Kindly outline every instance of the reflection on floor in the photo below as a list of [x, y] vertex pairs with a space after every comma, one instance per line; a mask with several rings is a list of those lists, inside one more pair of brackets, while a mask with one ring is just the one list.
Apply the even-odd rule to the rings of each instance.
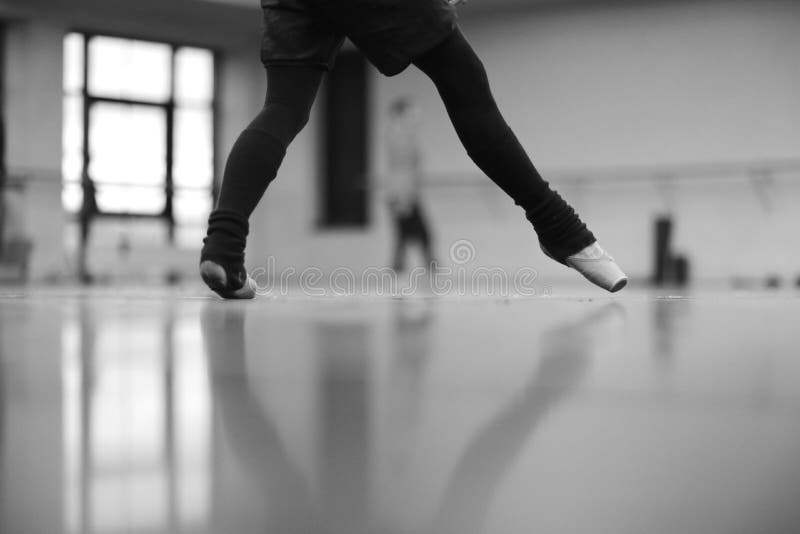
[[796, 328], [800, 300], [792, 296], [705, 296], [677, 299], [632, 292], [615, 300], [538, 298], [529, 300], [451, 299], [289, 299], [234, 303], [162, 295], [143, 298], [85, 293], [52, 296], [0, 297], [0, 530], [3, 534], [54, 533], [332, 533], [507, 534], [526, 533], [800, 533], [800, 334]]

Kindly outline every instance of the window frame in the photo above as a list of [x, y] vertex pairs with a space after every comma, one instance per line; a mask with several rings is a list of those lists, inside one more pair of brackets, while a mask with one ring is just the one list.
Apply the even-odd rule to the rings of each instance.
[[[103, 211], [98, 207], [94, 215], [101, 218], [114, 219], [162, 219], [167, 225], [168, 244], [175, 245], [175, 229], [180, 225], [176, 222], [173, 208], [176, 191], [201, 191], [206, 190], [211, 197], [211, 205], [215, 204], [218, 191], [217, 174], [218, 133], [217, 135], [219, 86], [218, 81], [220, 55], [217, 49], [205, 45], [109, 32], [99, 32], [82, 29], [69, 29], [64, 35], [78, 34], [82, 37], [82, 72], [80, 92], [71, 94], [64, 92], [62, 97], [75, 96], [81, 99], [82, 105], [81, 126], [82, 130], [81, 175], [86, 173], [91, 157], [90, 137], [91, 109], [96, 104], [110, 104], [128, 106], [138, 106], [159, 109], [164, 113], [166, 132], [164, 190], [165, 200], [164, 209], [159, 213], [119, 212]], [[176, 55], [181, 48], [195, 48], [210, 52], [213, 59], [213, 88], [209, 105], [206, 109], [211, 112], [211, 159], [212, 177], [208, 186], [200, 187], [181, 186], [176, 188], [174, 184], [175, 122], [177, 110], [192, 109], [191, 106], [179, 106], [176, 101]], [[92, 94], [89, 88], [90, 71], [92, 67], [89, 54], [91, 40], [96, 37], [106, 37], [166, 45], [170, 48], [170, 89], [168, 99], [162, 102], [103, 96]], [[113, 185], [98, 181], [91, 178], [96, 186]], [[62, 184], [75, 183], [72, 181], [62, 180]], [[76, 217], [80, 219], [80, 213], [75, 213]]]

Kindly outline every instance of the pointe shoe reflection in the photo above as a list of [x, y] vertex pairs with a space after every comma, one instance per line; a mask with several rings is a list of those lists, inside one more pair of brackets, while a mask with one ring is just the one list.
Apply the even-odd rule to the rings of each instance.
[[533, 431], [557, 405], [577, 389], [588, 368], [592, 354], [599, 340], [620, 321], [623, 315], [620, 305], [613, 303], [585, 316], [576, 322], [555, 327], [544, 334], [541, 345], [542, 356], [539, 365], [520, 395], [498, 414], [475, 436], [457, 463], [446, 489], [436, 516], [432, 523], [429, 534], [484, 534], [493, 497], [522, 450], [528, 445]]

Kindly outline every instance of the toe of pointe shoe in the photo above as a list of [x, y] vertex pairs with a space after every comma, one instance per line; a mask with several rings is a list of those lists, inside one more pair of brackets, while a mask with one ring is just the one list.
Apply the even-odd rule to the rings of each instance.
[[613, 283], [611, 285], [608, 289], [609, 292], [614, 293], [618, 292], [622, 289], [627, 285], [628, 279], [625, 275], [623, 277], [617, 280]]
[[225, 299], [253, 299], [255, 296], [255, 292], [252, 287], [252, 281], [249, 276], [242, 287], [235, 289], [229, 288], [227, 284], [227, 275], [223, 267], [211, 261], [203, 261], [200, 265], [200, 273], [203, 280], [209, 288], [221, 297]]
[[586, 279], [598, 286], [610, 292], [614, 293], [619, 291], [627, 285], [628, 278], [621, 269], [611, 257], [605, 255], [605, 257], [594, 259], [585, 259], [569, 258], [565, 261], [569, 266], [581, 273]]

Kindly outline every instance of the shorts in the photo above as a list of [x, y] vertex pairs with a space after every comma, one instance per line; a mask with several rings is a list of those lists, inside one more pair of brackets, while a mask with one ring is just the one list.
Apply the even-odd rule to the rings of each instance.
[[408, 210], [403, 212], [394, 212], [394, 216], [397, 235], [397, 239], [400, 241], [406, 240], [419, 242], [426, 246], [430, 241], [426, 219], [419, 201], [415, 201]]
[[261, 51], [261, 60], [266, 65], [316, 65], [330, 70], [345, 38], [349, 38], [378, 70], [388, 76], [400, 73], [414, 60], [444, 40], [456, 26], [456, 9], [445, 0], [261, 0], [264, 20], [264, 29]]

